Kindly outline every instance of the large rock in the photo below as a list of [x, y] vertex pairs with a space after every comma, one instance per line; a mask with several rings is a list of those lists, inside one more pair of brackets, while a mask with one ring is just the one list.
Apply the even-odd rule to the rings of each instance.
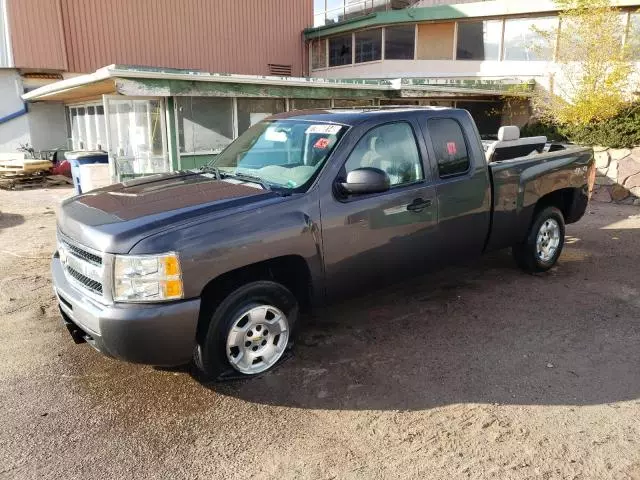
[[593, 148], [594, 152], [600, 152], [609, 150], [609, 148], [608, 147], [600, 146], [594, 146]]
[[617, 184], [612, 186], [611, 191], [611, 197], [613, 201], [618, 202], [622, 201], [628, 197], [629, 197], [630, 193], [627, 189], [620, 185]]
[[618, 183], [623, 184], [630, 177], [637, 174], [640, 174], [640, 162], [636, 157], [630, 156], [623, 159], [618, 162]]
[[632, 150], [624, 148], [626, 149], [610, 149], [609, 152], [610, 155], [613, 160], [620, 160], [630, 155]]
[[605, 185], [603, 186], [612, 185], [617, 183], [607, 176], [604, 176], [600, 174], [599, 173], [596, 177], [595, 182], [596, 185]]
[[629, 189], [631, 194], [639, 199], [640, 199], [640, 187], [633, 187]]
[[599, 170], [608, 168], [610, 160], [609, 152], [607, 151], [602, 151], [600, 152], [596, 152], [594, 156], [595, 156], [595, 160], [596, 166]]
[[640, 172], [630, 176], [624, 181], [624, 186], [628, 189], [632, 190], [635, 188], [640, 187]]
[[611, 179], [614, 183], [618, 183], [618, 179], [619, 163], [617, 160], [612, 159], [610, 163], [609, 167], [607, 171], [606, 176]]
[[600, 202], [604, 202], [608, 203], [611, 202], [612, 198], [607, 187], [601, 187], [596, 190], [595, 189], [592, 196], [592, 200]]

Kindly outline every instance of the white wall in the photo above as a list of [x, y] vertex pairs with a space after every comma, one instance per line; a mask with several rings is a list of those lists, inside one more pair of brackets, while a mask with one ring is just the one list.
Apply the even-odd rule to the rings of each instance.
[[485, 78], [496, 77], [515, 77], [531, 79], [531, 78], [544, 77], [548, 74], [551, 62], [495, 61], [449, 60], [385, 60], [381, 61], [329, 68], [324, 70], [313, 70], [310, 76], [324, 78], [389, 78], [412, 77], [427, 77], [431, 78], [444, 77], [481, 77]]
[[29, 107], [28, 119], [32, 145], [35, 150], [48, 150], [60, 148], [66, 148], [68, 136], [64, 105], [59, 103], [31, 103]]
[[[21, 78], [15, 69], [0, 69], [0, 118], [7, 116], [22, 109], [24, 104], [20, 96], [22, 92], [22, 85]], [[0, 152], [14, 153], [21, 144], [30, 143], [29, 126], [27, 115], [21, 116], [0, 124]]]

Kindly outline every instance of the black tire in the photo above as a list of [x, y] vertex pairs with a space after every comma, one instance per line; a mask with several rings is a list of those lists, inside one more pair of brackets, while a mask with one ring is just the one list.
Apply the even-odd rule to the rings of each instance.
[[[545, 272], [552, 268], [556, 263], [562, 252], [565, 239], [565, 224], [562, 212], [557, 207], [547, 207], [537, 213], [528, 232], [524, 242], [513, 246], [512, 251], [515, 261], [520, 268], [529, 273], [540, 273]], [[538, 234], [541, 228], [549, 219], [555, 220], [559, 228], [559, 243], [555, 253], [551, 258], [545, 261], [539, 255], [537, 250], [537, 240]]]
[[250, 378], [266, 372], [278, 364], [284, 355], [268, 369], [255, 374], [242, 373], [233, 368], [228, 359], [226, 349], [226, 341], [233, 322], [241, 315], [255, 306], [266, 305], [275, 306], [285, 314], [287, 318], [289, 332], [287, 350], [293, 346], [293, 333], [297, 321], [299, 308], [296, 298], [287, 288], [280, 284], [272, 281], [255, 281], [240, 287], [231, 293], [210, 312], [211, 317], [206, 333], [198, 343], [194, 355], [194, 363], [202, 380], [208, 381], [219, 380], [226, 378]]

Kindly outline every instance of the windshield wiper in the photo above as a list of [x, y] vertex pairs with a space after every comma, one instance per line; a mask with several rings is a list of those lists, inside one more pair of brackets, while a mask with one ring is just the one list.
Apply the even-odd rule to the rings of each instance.
[[208, 165], [205, 165], [199, 168], [201, 172], [213, 173], [215, 176], [217, 180], [222, 180], [222, 175], [218, 167], [216, 167]]
[[224, 172], [222, 176], [229, 178], [234, 178], [240, 180], [248, 181], [254, 183], [259, 184], [264, 190], [271, 191], [273, 190], [272, 186], [261, 178], [261, 177], [243, 173], [233, 173], [233, 174]]

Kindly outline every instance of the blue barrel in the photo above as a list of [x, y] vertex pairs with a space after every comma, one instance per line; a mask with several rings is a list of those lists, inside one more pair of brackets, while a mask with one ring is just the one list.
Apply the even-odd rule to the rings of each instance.
[[82, 186], [80, 180], [80, 175], [79, 166], [85, 164], [108, 163], [108, 153], [103, 151], [71, 151], [65, 153], [65, 157], [69, 162], [71, 166], [71, 171], [75, 193], [80, 195], [82, 192]]

